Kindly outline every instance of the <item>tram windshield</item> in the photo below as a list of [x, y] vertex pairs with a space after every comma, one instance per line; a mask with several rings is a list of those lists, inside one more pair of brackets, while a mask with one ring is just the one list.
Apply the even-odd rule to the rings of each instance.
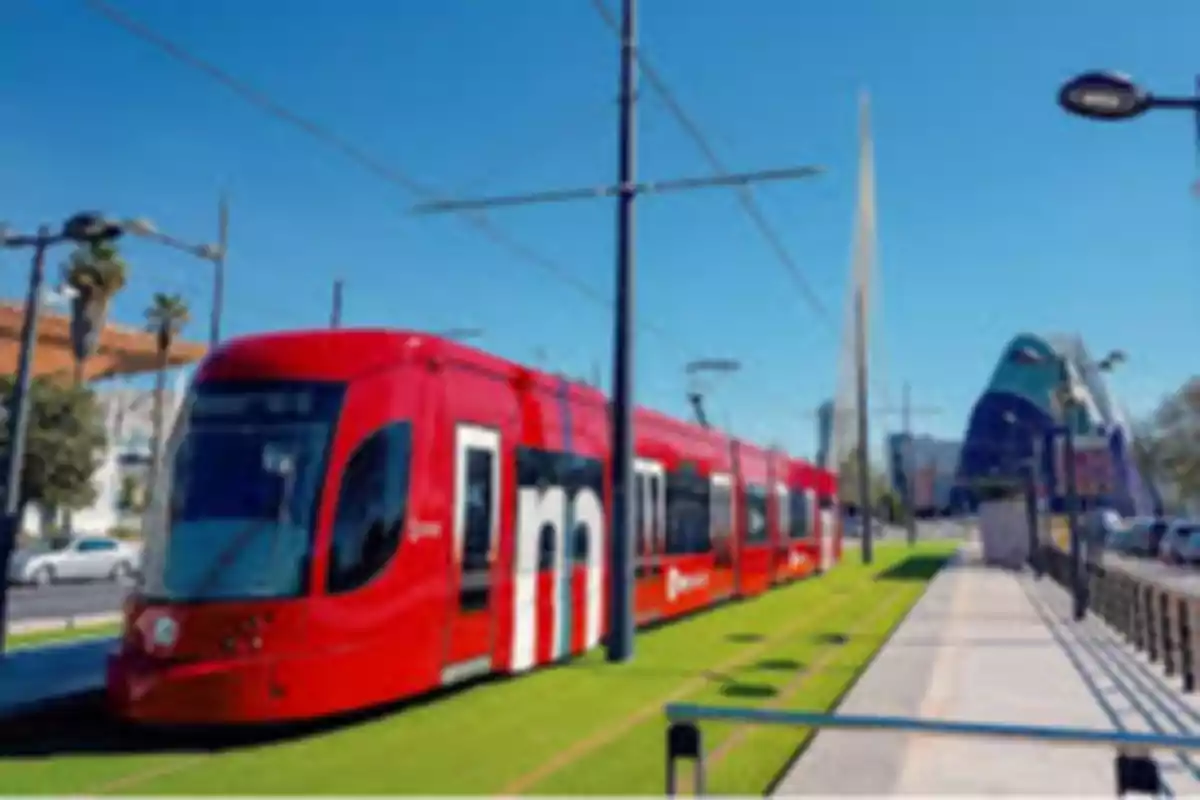
[[240, 382], [198, 385], [184, 404], [164, 457], [165, 470], [156, 484], [145, 528], [141, 593], [149, 599], [188, 601], [282, 598], [305, 593], [315, 518], [330, 443], [345, 388], [341, 384], [319, 383]]

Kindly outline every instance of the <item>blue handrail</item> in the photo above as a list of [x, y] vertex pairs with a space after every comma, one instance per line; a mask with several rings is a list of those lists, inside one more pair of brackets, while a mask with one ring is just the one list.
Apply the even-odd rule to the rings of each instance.
[[745, 708], [683, 704], [668, 704], [664, 709], [668, 719], [673, 722], [723, 721], [819, 728], [836, 728], [858, 730], [885, 730], [940, 735], [1002, 738], [1084, 745], [1200, 751], [1200, 736], [1049, 726], [1036, 726], [995, 723], [924, 719], [899, 716], [836, 714], [754, 708]]

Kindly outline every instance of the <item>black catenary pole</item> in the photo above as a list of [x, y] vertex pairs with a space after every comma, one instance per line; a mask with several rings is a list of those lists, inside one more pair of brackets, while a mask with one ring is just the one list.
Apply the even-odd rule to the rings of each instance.
[[216, 348], [220, 341], [223, 309], [225, 273], [228, 245], [229, 208], [227, 195], [222, 191], [218, 203], [218, 241], [212, 258], [213, 274], [210, 328], [210, 350]]
[[859, 514], [862, 526], [861, 554], [862, 562], [869, 565], [873, 562], [873, 531], [870, 489], [870, 474], [867, 346], [866, 341], [865, 296], [860, 287], [855, 295], [857, 428], [858, 438], [857, 467], [858, 473]]
[[632, 658], [634, 636], [632, 543], [634, 490], [632, 468], [634, 453], [633, 408], [634, 282], [635, 266], [634, 217], [636, 164], [636, 0], [622, 0], [618, 177], [616, 296], [613, 347], [613, 386], [611, 440], [611, 475], [613, 519], [611, 542], [611, 585], [609, 595], [610, 629], [606, 644], [606, 657], [609, 662], [622, 662]]
[[613, 380], [610, 408], [611, 427], [610, 478], [612, 498], [611, 534], [608, 541], [610, 561], [608, 599], [611, 627], [605, 642], [608, 661], [621, 662], [632, 658], [634, 637], [633, 602], [633, 503], [638, 501], [633, 489], [634, 433], [633, 429], [634, 381], [635, 236], [634, 231], [634, 204], [636, 196], [649, 193], [661, 194], [707, 188], [739, 188], [753, 183], [810, 178], [822, 173], [821, 167], [805, 166], [670, 179], [641, 183], [636, 181], [636, 99], [638, 56], [636, 33], [637, 5], [635, 0], [623, 0], [621, 19], [617, 25], [620, 38], [620, 99], [617, 184], [603, 187], [555, 189], [527, 194], [423, 202], [412, 209], [416, 214], [465, 213], [489, 209], [610, 197], [617, 197], [616, 256], [616, 308], [613, 323]]
[[910, 384], [906, 381], [903, 386], [902, 413], [902, 423], [905, 449], [903, 454], [905, 479], [903, 487], [905, 495], [903, 499], [907, 514], [906, 523], [907, 542], [910, 547], [915, 545], [917, 537], [917, 526], [915, 501], [916, 457], [911, 418], [912, 414]]

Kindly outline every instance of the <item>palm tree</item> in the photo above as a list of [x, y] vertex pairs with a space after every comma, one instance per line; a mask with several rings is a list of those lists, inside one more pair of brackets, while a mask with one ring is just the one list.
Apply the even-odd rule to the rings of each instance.
[[111, 301], [126, 285], [128, 266], [112, 241], [95, 241], [80, 245], [72, 254], [65, 269], [65, 282], [72, 291], [71, 306], [71, 336], [75, 359], [75, 383], [83, 383], [85, 362], [95, 351], [106, 320]]
[[147, 493], [152, 495], [157, 479], [164, 439], [164, 425], [166, 374], [170, 358], [170, 351], [175, 339], [190, 319], [188, 305], [180, 294], [156, 293], [145, 313], [147, 330], [156, 337], [157, 359], [157, 369], [154, 396], [152, 449], [147, 486]]

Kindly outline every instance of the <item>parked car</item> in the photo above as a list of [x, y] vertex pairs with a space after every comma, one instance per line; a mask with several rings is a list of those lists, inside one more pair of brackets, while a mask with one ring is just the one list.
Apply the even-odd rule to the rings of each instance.
[[1125, 527], [1110, 534], [1106, 544], [1106, 549], [1124, 555], [1143, 558], [1158, 557], [1162, 541], [1169, 528], [1168, 520], [1147, 517], [1130, 519]]
[[41, 541], [17, 550], [13, 555], [10, 568], [9, 582], [44, 586], [59, 582], [99, 580], [127, 581], [137, 573], [140, 563], [140, 549], [108, 536], [78, 536], [69, 538]]
[[1177, 521], [1172, 523], [1162, 539], [1159, 550], [1159, 556], [1162, 561], [1171, 564], [1181, 564], [1200, 563], [1200, 538], [1196, 538], [1200, 531], [1200, 523], [1192, 521]]

